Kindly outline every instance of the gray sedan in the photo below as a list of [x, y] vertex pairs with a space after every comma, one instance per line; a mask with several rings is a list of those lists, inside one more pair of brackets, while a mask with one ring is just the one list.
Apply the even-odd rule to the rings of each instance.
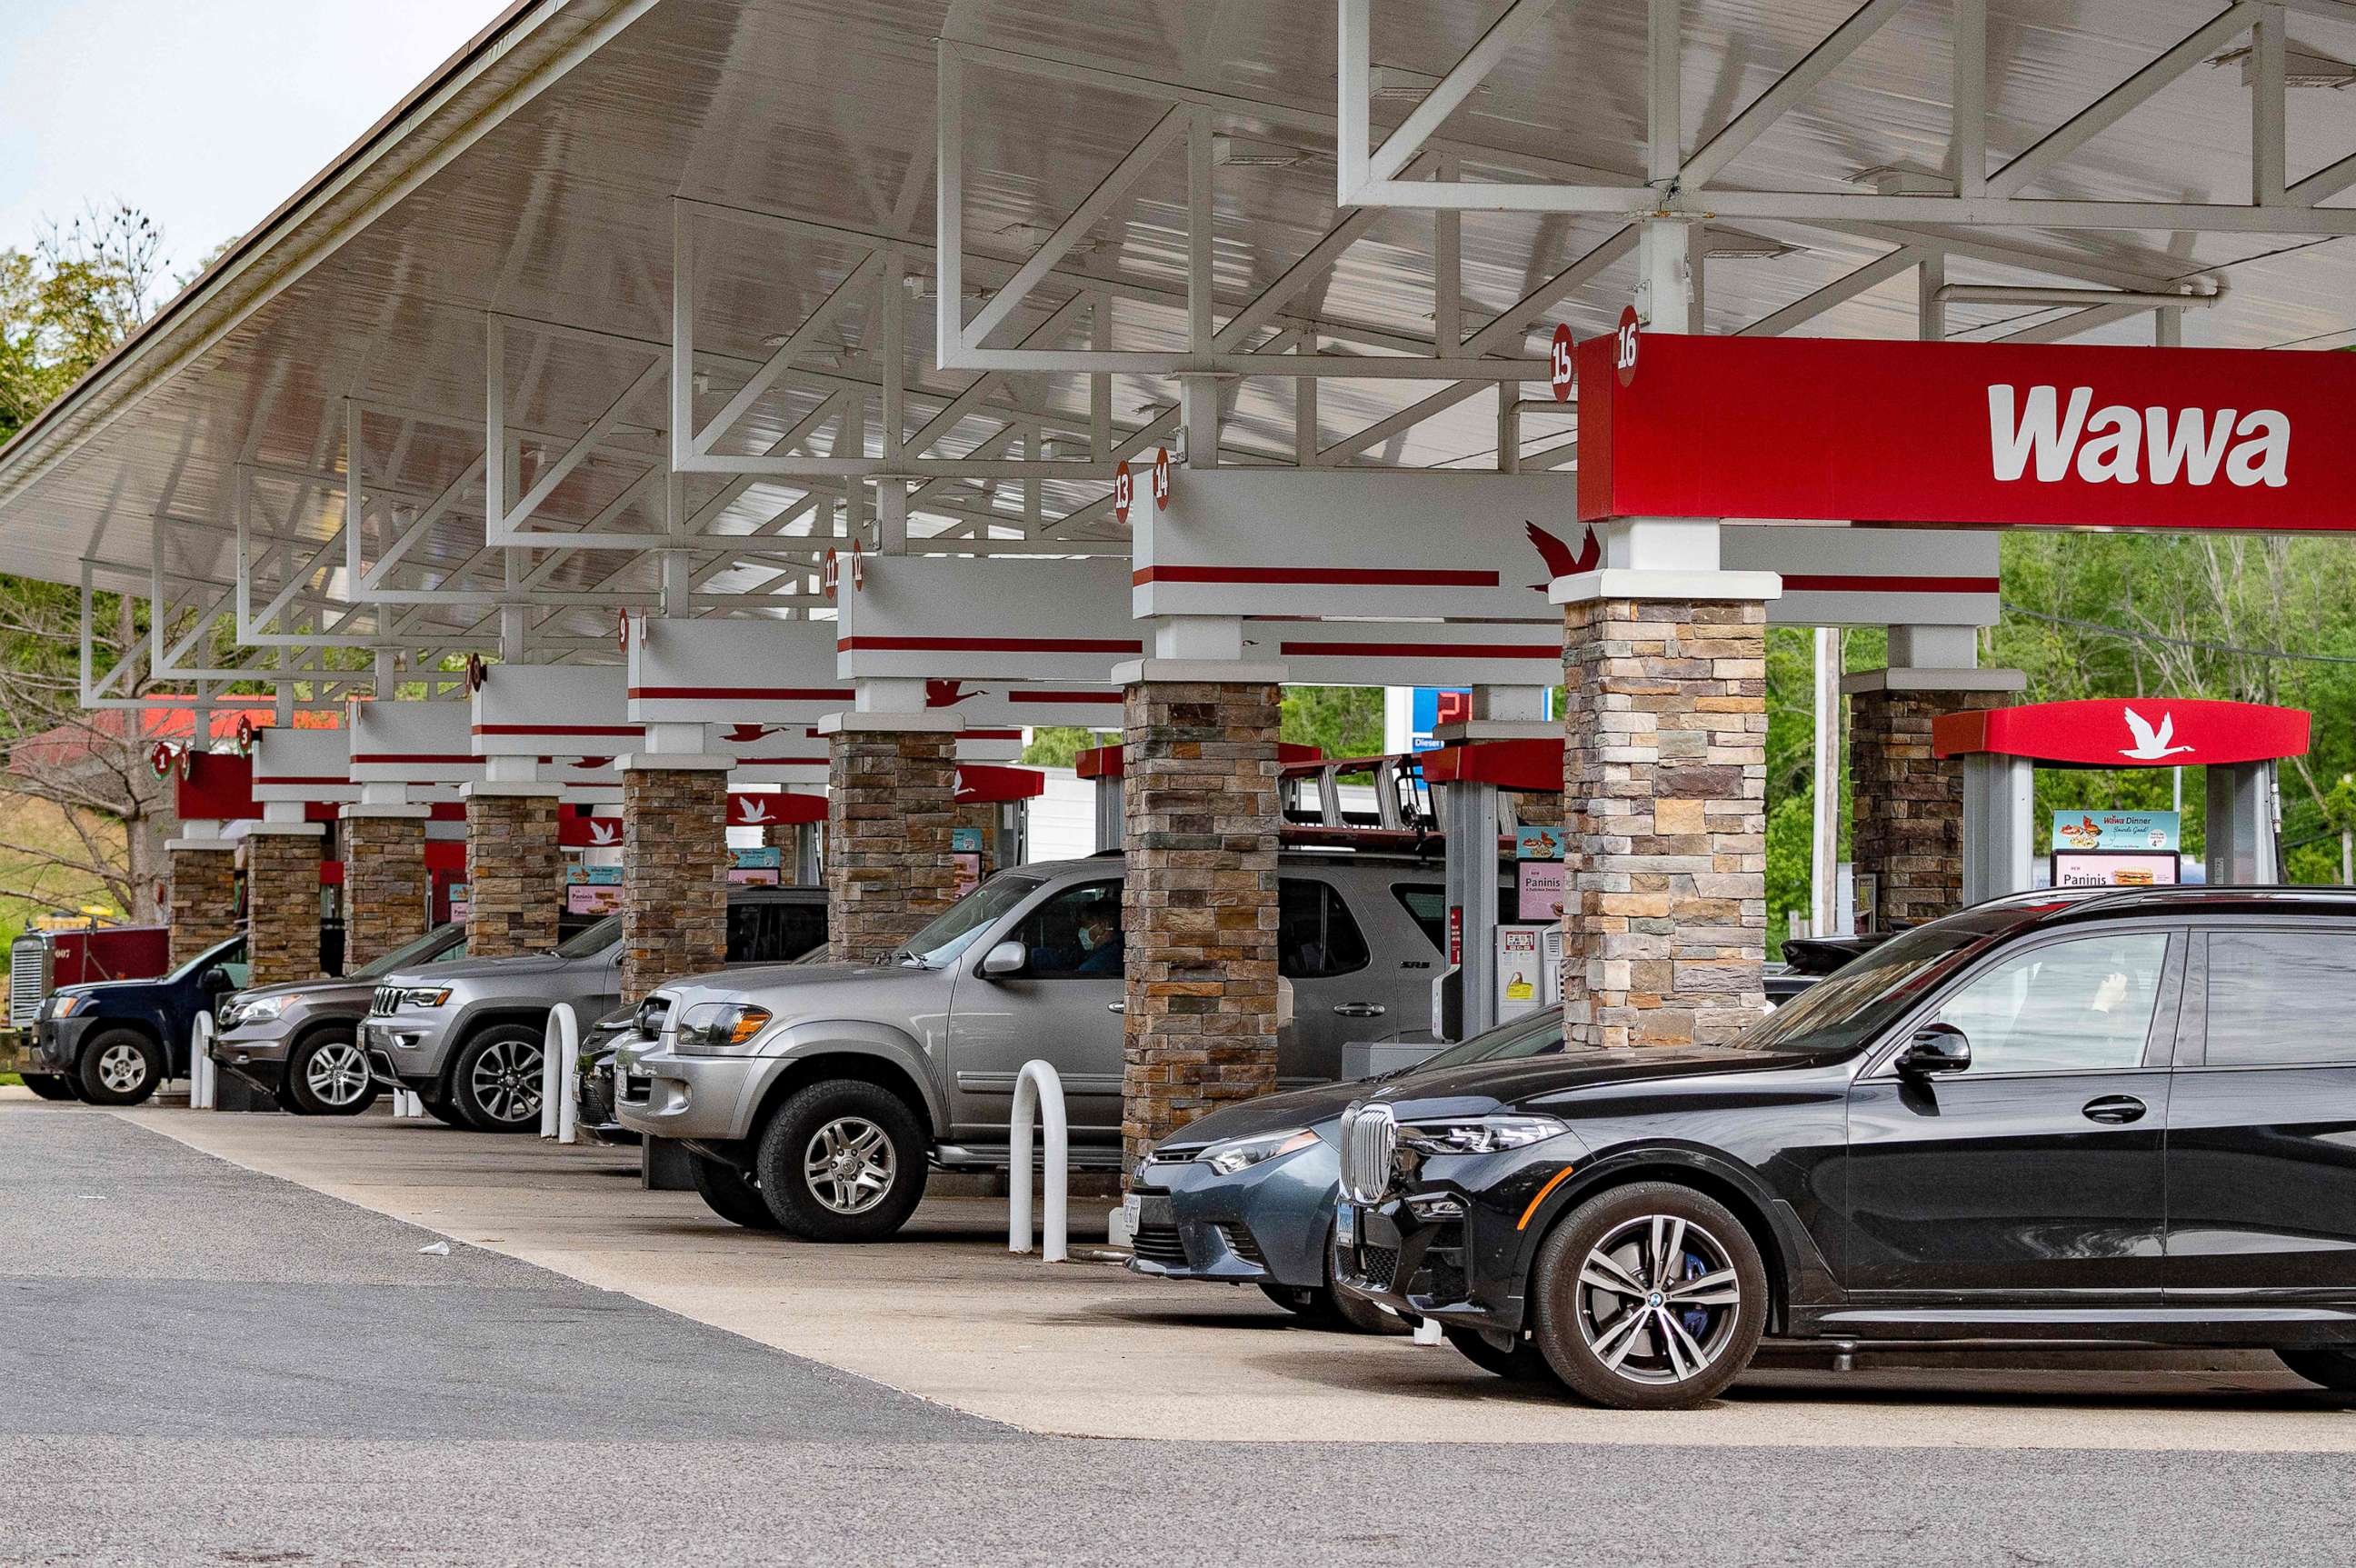
[[[1341, 1113], [1373, 1079], [1294, 1090], [1229, 1106], [1192, 1122], [1160, 1144], [1132, 1176], [1132, 1272], [1151, 1276], [1256, 1285], [1276, 1304], [1306, 1318], [1366, 1331], [1397, 1329], [1398, 1321], [1331, 1288], [1330, 1255], [1339, 1183], [1338, 1129]], [[1547, 1008], [1462, 1043], [1391, 1079], [1480, 1061], [1561, 1051], [1566, 1038], [1560, 1010]]]

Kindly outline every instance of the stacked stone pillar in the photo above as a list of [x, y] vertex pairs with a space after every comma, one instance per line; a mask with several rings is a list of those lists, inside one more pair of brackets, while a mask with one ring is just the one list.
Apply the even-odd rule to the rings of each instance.
[[1277, 1083], [1280, 667], [1148, 659], [1118, 673], [1125, 687], [1125, 879], [1124, 1164], [1130, 1169], [1162, 1136], [1222, 1105], [1269, 1092]]
[[425, 849], [429, 806], [406, 804], [363, 804], [345, 807], [342, 813], [344, 875], [342, 893], [345, 922], [344, 971], [349, 972], [415, 940], [427, 929], [430, 915]]
[[166, 845], [170, 872], [168, 899], [170, 963], [176, 968], [238, 933], [240, 926], [236, 905], [237, 844], [217, 836], [219, 824], [210, 822], [184, 822], [190, 836], [169, 840]]
[[250, 824], [241, 846], [245, 868], [250, 985], [263, 986], [318, 977], [322, 935], [321, 853], [324, 825], [298, 821], [265, 821]]
[[1965, 780], [1962, 760], [1937, 758], [1933, 743], [1933, 723], [1943, 714], [2004, 704], [2020, 689], [2025, 678], [2017, 671], [1890, 669], [1849, 675], [1842, 683], [1850, 705], [1850, 775], [1854, 811], [1852, 859], [1858, 887], [1858, 924], [1861, 929], [1884, 931], [1917, 925], [1953, 912], [1964, 904]]
[[836, 962], [880, 961], [949, 905], [956, 878], [950, 846], [956, 782], [954, 747], [958, 721], [926, 714], [860, 711], [834, 715], [822, 725], [830, 740], [830, 794], [826, 847], [830, 958]]
[[[1573, 1041], [1607, 1047], [1721, 1043], [1744, 1030], [1764, 1009], [1765, 601], [1781, 591], [1773, 575], [1715, 571], [1716, 530], [1670, 524], [1663, 554], [1699, 553], [1688, 565], [1646, 568], [1642, 560], [1556, 582], [1552, 596], [1566, 606], [1565, 822], [1569, 885], [1565, 913], [1565, 1020]], [[1638, 552], [1622, 536], [1610, 546], [1621, 561]]]
[[556, 785], [527, 781], [489, 780], [466, 786], [468, 908], [466, 921], [468, 955], [472, 958], [498, 958], [548, 951], [557, 944], [564, 863], [559, 839], [558, 816], [560, 790]]
[[727, 961], [727, 761], [717, 757], [696, 759], [650, 753], [626, 758], [624, 766], [623, 997], [635, 1003], [669, 980], [718, 969]]

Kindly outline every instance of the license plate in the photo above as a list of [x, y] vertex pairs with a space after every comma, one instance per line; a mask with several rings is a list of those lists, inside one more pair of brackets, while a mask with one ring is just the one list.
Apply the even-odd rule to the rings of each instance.
[[1122, 1207], [1123, 1227], [1132, 1242], [1138, 1232], [1141, 1218], [1141, 1197], [1133, 1193], [1126, 1197]]
[[1337, 1247], [1345, 1250], [1355, 1248], [1357, 1234], [1357, 1210], [1355, 1206], [1345, 1200], [1338, 1203], [1335, 1222]]

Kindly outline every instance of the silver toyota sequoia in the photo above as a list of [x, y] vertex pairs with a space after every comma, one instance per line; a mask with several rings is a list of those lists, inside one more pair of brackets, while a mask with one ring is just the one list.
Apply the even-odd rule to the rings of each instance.
[[[737, 1224], [823, 1240], [875, 1240], [895, 1232], [919, 1202], [929, 1170], [1006, 1170], [1012, 1096], [1021, 1065], [1037, 1057], [1055, 1067], [1066, 1096], [1075, 1168], [1116, 1169], [1119, 1164], [1123, 1059], [1122, 859], [1109, 853], [1091, 859], [1032, 865], [1001, 873], [951, 907], [882, 963], [744, 970], [664, 985], [641, 1004], [637, 1035], [622, 1043], [616, 1063], [616, 1114], [626, 1128], [686, 1144], [698, 1189], [714, 1211]], [[1280, 1085], [1328, 1081], [1341, 1075], [1344, 1044], [1425, 1028], [1443, 957], [1445, 900], [1440, 866], [1409, 854], [1292, 854], [1280, 858], [1279, 970], [1292, 990], [1293, 1023], [1280, 1041]]]

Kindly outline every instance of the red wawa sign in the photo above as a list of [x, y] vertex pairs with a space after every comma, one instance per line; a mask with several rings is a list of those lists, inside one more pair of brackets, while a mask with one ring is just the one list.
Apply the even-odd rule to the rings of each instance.
[[2356, 357], [2324, 353], [1642, 335], [1631, 356], [1612, 337], [1579, 348], [1581, 518], [1676, 516], [2032, 526], [2332, 531], [2356, 528]]

